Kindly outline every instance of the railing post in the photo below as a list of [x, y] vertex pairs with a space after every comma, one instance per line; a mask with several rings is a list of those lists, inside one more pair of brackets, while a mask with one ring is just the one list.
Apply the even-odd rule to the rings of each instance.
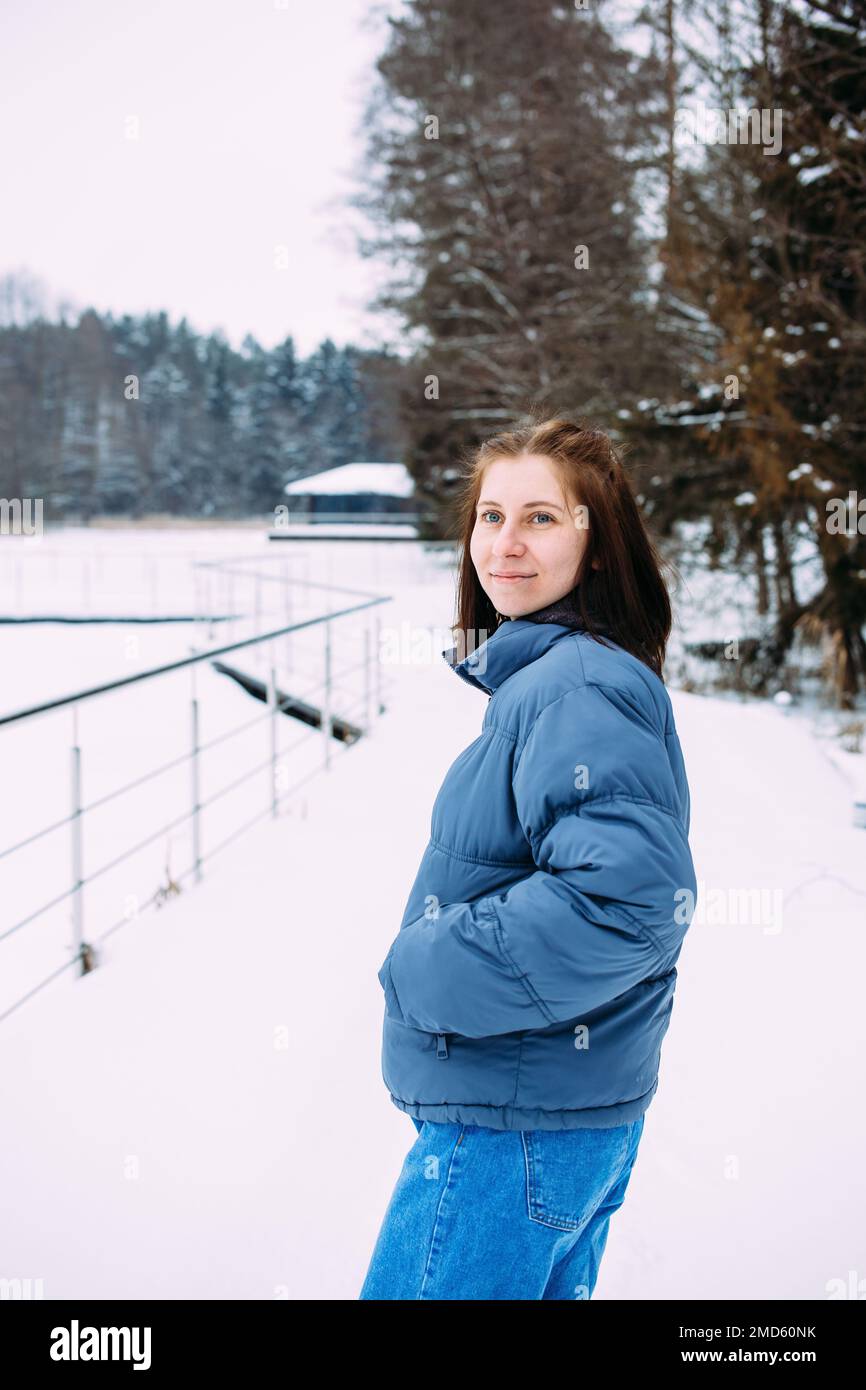
[[192, 817], [191, 825], [194, 875], [196, 882], [201, 882], [200, 805], [199, 764], [199, 719], [198, 702], [194, 692], [191, 701], [191, 783]]
[[363, 665], [364, 687], [364, 730], [367, 735], [372, 734], [371, 685], [370, 658], [371, 637], [369, 620], [364, 626], [364, 661]]
[[375, 618], [376, 649], [374, 660], [374, 668], [376, 696], [376, 710], [378, 716], [385, 712], [385, 707], [382, 702], [382, 693], [381, 650], [381, 622], [377, 611]]
[[207, 613], [208, 626], [207, 631], [207, 641], [211, 643], [214, 639], [214, 625], [213, 620], [216, 611], [216, 607], [213, 590], [214, 586], [213, 571], [208, 569], [203, 572], [203, 582], [205, 593], [204, 603]]
[[82, 973], [86, 973], [82, 957], [83, 939], [83, 865], [82, 842], [81, 787], [81, 751], [78, 741], [76, 706], [73, 706], [73, 745], [71, 749], [71, 854], [73, 889], [72, 900], [72, 915], [75, 956], [82, 960]]
[[325, 750], [324, 765], [326, 769], [330, 768], [331, 710], [331, 640], [330, 619], [326, 617], [324, 621], [325, 640], [324, 661], [325, 670], [321, 720], [323, 733]]
[[277, 817], [278, 812], [277, 805], [276, 773], [277, 767], [277, 716], [278, 712], [277, 704], [276, 669], [271, 665], [269, 674], [268, 693], [268, 700], [271, 710], [270, 728], [271, 746], [270, 769], [271, 793], [271, 812], [273, 817]]
[[[292, 596], [288, 561], [284, 561], [282, 565], [282, 580], [284, 588], [285, 612], [285, 622], [287, 626], [291, 624], [293, 611], [292, 604]], [[293, 670], [292, 655], [292, 633], [285, 633], [285, 644], [286, 664], [289, 671]]]

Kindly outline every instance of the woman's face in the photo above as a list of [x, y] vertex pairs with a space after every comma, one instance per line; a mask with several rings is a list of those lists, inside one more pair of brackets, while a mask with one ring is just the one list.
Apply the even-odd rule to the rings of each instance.
[[488, 465], [483, 476], [469, 551], [481, 585], [499, 613], [512, 619], [531, 613], [559, 599], [574, 587], [588, 538], [581, 507], [570, 505], [565, 495], [554, 463], [543, 455], [525, 455], [518, 458], [501, 458]]

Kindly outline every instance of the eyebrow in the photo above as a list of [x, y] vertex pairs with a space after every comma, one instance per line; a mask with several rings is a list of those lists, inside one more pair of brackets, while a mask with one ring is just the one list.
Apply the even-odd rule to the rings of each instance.
[[[536, 506], [542, 506], [561, 511], [562, 507], [556, 503], [541, 500], [537, 501], [527, 502], [522, 505], [525, 508]], [[484, 499], [478, 502], [477, 506], [488, 506], [501, 507], [501, 504], [490, 499]]]

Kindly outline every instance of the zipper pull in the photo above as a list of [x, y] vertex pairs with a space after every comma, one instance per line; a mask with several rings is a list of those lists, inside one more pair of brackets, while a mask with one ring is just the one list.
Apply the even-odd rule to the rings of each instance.
[[437, 1058], [448, 1058], [448, 1052], [446, 1039], [446, 1035], [441, 1033], [437, 1035]]

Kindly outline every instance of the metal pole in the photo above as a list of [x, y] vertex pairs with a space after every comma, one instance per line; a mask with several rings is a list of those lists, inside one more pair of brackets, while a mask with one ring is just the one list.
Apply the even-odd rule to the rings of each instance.
[[[285, 610], [285, 624], [290, 626], [292, 619], [292, 598], [290, 582], [289, 563], [285, 561], [282, 567], [282, 580], [284, 588]], [[285, 637], [285, 649], [287, 670], [292, 671], [292, 635], [288, 632]]]
[[200, 625], [202, 614], [200, 574], [193, 561], [191, 573], [193, 592], [193, 645], [192, 650], [194, 651], [200, 638]]
[[322, 725], [325, 752], [324, 765], [327, 771], [330, 767], [331, 710], [331, 640], [330, 621], [327, 617], [324, 621], [325, 642], [324, 661], [325, 668], [324, 687], [322, 706]]
[[214, 627], [213, 619], [216, 612], [215, 585], [215, 576], [212, 570], [208, 569], [203, 571], [203, 601], [207, 618], [207, 642], [213, 641]]
[[269, 671], [268, 700], [271, 710], [270, 728], [271, 740], [270, 774], [271, 780], [271, 812], [273, 817], [278, 816], [276, 783], [278, 734], [277, 725], [277, 704], [276, 671], [272, 664]]
[[[71, 855], [73, 888], [72, 907], [73, 937], [76, 957], [82, 959], [83, 935], [83, 870], [81, 796], [81, 750], [78, 744], [77, 711], [73, 705], [73, 745], [71, 749]], [[82, 960], [82, 973], [85, 973]]]
[[199, 715], [197, 698], [194, 693], [191, 702], [191, 768], [192, 832], [193, 862], [195, 881], [200, 883], [202, 878], [200, 844], [200, 808], [199, 767]]
[[377, 715], [385, 713], [385, 707], [382, 701], [382, 678], [380, 654], [381, 650], [381, 626], [379, 616], [375, 615], [376, 649], [374, 659], [374, 670], [376, 694], [375, 703]]
[[363, 666], [364, 684], [364, 726], [366, 734], [372, 734], [370, 656], [371, 638], [369, 622], [365, 625], [364, 634], [364, 662]]

